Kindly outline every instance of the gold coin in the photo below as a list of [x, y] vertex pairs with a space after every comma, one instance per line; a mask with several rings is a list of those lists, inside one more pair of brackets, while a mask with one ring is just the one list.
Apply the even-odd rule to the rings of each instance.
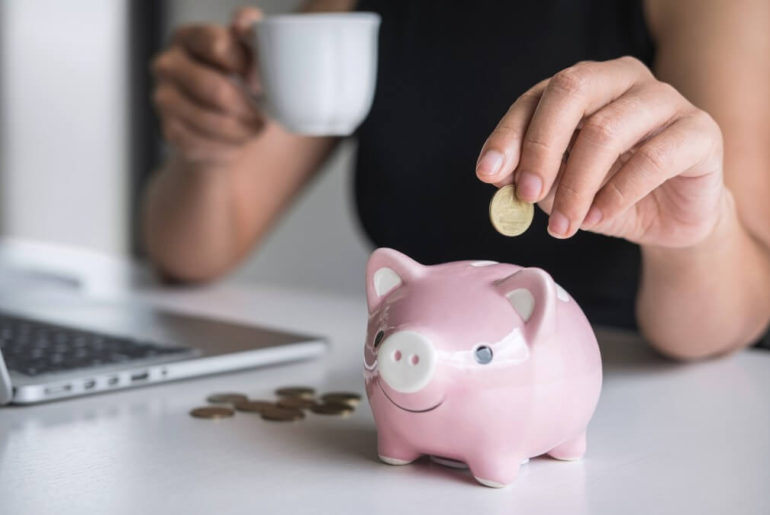
[[228, 418], [234, 415], [233, 409], [225, 407], [215, 406], [207, 406], [196, 408], [190, 411], [190, 415], [196, 418], [213, 419]]
[[321, 400], [325, 402], [335, 402], [340, 403], [347, 404], [353, 407], [357, 406], [361, 399], [361, 395], [357, 393], [351, 392], [330, 392], [321, 396]]
[[248, 396], [238, 393], [229, 393], [217, 393], [209, 395], [206, 400], [211, 403], [220, 404], [234, 404], [238, 402], [248, 401]]
[[280, 397], [297, 397], [312, 398], [315, 394], [315, 390], [309, 387], [295, 386], [285, 387], [277, 389], [275, 393]]
[[302, 397], [286, 397], [279, 399], [276, 403], [278, 407], [284, 408], [301, 409], [307, 409], [317, 404], [317, 403], [314, 399]]
[[248, 400], [244, 401], [236, 402], [234, 406], [236, 410], [242, 412], [261, 413], [267, 409], [275, 407], [275, 403], [259, 400]]
[[508, 237], [517, 236], [525, 232], [529, 227], [533, 219], [534, 213], [534, 208], [533, 204], [520, 201], [516, 197], [513, 185], [506, 185], [499, 189], [494, 195], [490, 203], [489, 210], [491, 223], [498, 232]]
[[275, 406], [273, 407], [267, 408], [261, 412], [261, 417], [266, 420], [273, 421], [293, 421], [303, 419], [305, 415], [300, 409], [284, 408]]
[[332, 402], [324, 402], [326, 403], [315, 405], [309, 409], [314, 413], [322, 415], [348, 415], [353, 411], [353, 407], [346, 403]]

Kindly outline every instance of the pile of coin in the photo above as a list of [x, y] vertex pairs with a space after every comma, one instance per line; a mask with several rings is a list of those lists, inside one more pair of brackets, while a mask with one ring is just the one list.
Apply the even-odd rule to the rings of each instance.
[[234, 416], [236, 411], [247, 413], [259, 414], [262, 419], [270, 421], [292, 421], [304, 419], [307, 411], [320, 415], [330, 415], [345, 416], [351, 414], [361, 399], [361, 394], [350, 392], [330, 392], [317, 397], [314, 388], [300, 386], [290, 386], [277, 389], [275, 393], [278, 398], [274, 401], [251, 399], [242, 393], [216, 393], [208, 396], [207, 401], [212, 405], [195, 408], [189, 414], [195, 418], [215, 419], [228, 418]]
[[533, 204], [520, 201], [516, 196], [514, 186], [512, 185], [506, 185], [499, 189], [493, 197], [490, 203], [489, 211], [491, 223], [498, 232], [506, 236], [517, 236], [525, 232], [529, 227], [533, 219], [534, 213], [534, 208]]

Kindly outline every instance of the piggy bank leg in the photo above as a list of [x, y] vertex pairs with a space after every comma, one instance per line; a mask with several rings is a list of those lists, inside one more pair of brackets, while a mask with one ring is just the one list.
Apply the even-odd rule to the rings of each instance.
[[564, 460], [578, 460], [584, 456], [586, 449], [586, 433], [582, 432], [577, 436], [564, 442], [551, 450], [547, 454], [555, 459]]
[[490, 455], [477, 458], [468, 462], [472, 474], [477, 481], [486, 486], [496, 488], [502, 488], [512, 483], [518, 474], [520, 464], [525, 460], [520, 456], [501, 455], [489, 456]]
[[380, 460], [390, 465], [405, 465], [411, 463], [422, 455], [410, 447], [405, 445], [398, 440], [380, 436], [378, 439], [378, 455]]

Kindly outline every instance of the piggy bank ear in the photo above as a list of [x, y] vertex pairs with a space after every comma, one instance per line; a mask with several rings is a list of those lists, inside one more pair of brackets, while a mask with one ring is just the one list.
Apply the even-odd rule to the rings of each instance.
[[402, 285], [411, 281], [422, 275], [425, 267], [398, 251], [388, 248], [379, 248], [372, 253], [368, 261], [366, 275], [367, 280], [366, 287], [368, 307], [370, 313], [374, 311], [385, 297]]
[[551, 277], [544, 270], [537, 268], [524, 268], [498, 282], [497, 288], [508, 300], [525, 325], [524, 333], [529, 343], [533, 343], [541, 339], [547, 338], [555, 331], [556, 317], [556, 295], [555, 284]]

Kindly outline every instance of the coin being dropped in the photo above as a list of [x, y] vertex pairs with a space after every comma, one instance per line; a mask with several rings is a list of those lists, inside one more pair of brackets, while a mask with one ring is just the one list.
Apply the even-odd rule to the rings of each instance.
[[281, 397], [297, 397], [312, 398], [315, 394], [315, 390], [309, 387], [295, 386], [285, 387], [277, 389], [275, 393]]
[[534, 208], [533, 204], [520, 201], [516, 197], [513, 185], [506, 185], [499, 189], [492, 198], [489, 208], [489, 212], [491, 223], [498, 232], [508, 237], [517, 236], [525, 232], [529, 227], [533, 219], [534, 213]]
[[303, 409], [307, 409], [313, 407], [318, 403], [314, 399], [310, 398], [302, 397], [283, 397], [277, 401], [276, 405], [282, 408]]
[[351, 392], [330, 392], [321, 396], [321, 400], [325, 402], [333, 402], [347, 404], [354, 408], [361, 400], [361, 395], [357, 393]]
[[348, 415], [354, 410], [349, 404], [336, 402], [324, 402], [326, 403], [315, 405], [309, 409], [314, 413], [322, 415]]
[[209, 395], [206, 400], [211, 403], [220, 404], [234, 404], [239, 402], [248, 401], [248, 396], [238, 393], [229, 393], [217, 393]]
[[236, 402], [234, 406], [236, 410], [242, 412], [261, 413], [268, 409], [276, 407], [275, 403], [259, 400], [247, 400], [245, 401]]
[[275, 406], [266, 409], [261, 412], [261, 417], [266, 420], [273, 421], [293, 421], [303, 419], [305, 416], [303, 412], [299, 409], [285, 408]]
[[207, 406], [196, 408], [190, 411], [190, 415], [196, 418], [214, 419], [228, 418], [234, 416], [234, 410], [230, 408], [217, 406]]

